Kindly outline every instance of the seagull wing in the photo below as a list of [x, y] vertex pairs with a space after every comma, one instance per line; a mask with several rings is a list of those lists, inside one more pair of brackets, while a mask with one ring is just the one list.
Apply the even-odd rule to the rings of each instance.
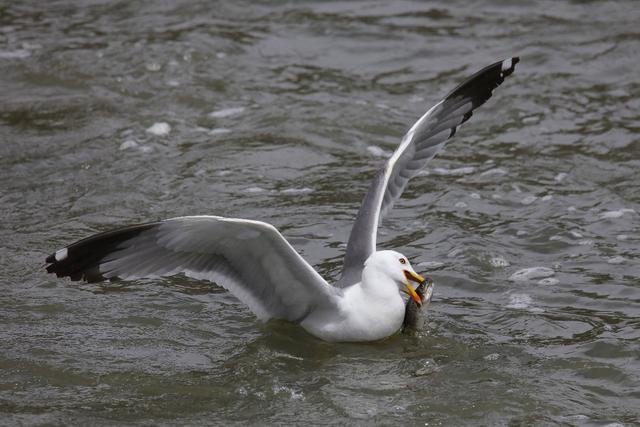
[[505, 77], [509, 76], [514, 70], [520, 58], [514, 57], [493, 64], [479, 71], [465, 81], [429, 110], [410, 128], [395, 151], [375, 177], [366, 194], [358, 213], [350, 235], [344, 260], [342, 276], [338, 284], [344, 286], [359, 282], [366, 259], [376, 250], [377, 228], [381, 219], [401, 195], [409, 180], [422, 170], [426, 165], [455, 133], [458, 127], [472, 116], [473, 110], [485, 103], [492, 96], [492, 91], [502, 83]]
[[263, 222], [208, 216], [190, 216], [170, 219], [163, 221], [132, 226], [88, 237], [58, 251], [47, 258], [47, 271], [61, 277], [67, 276], [74, 280], [98, 281], [115, 278], [126, 280], [167, 276], [182, 273], [192, 278], [208, 280], [224, 287], [246, 304], [261, 319], [277, 318], [300, 322], [312, 310], [323, 305], [335, 305], [338, 290], [330, 285], [302, 258], [273, 226]]

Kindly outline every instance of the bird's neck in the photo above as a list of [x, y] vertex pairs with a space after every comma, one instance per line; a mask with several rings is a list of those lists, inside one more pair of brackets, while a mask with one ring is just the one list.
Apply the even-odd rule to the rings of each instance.
[[376, 269], [365, 267], [362, 274], [361, 286], [363, 290], [368, 297], [387, 299], [401, 296], [399, 294], [398, 287], [394, 280], [383, 274]]

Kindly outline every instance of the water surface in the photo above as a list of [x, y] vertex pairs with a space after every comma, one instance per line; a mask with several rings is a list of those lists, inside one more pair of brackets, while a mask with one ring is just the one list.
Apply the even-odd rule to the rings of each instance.
[[[0, 268], [0, 340], [0, 423], [8, 425], [199, 425], [270, 424], [493, 425], [632, 425], [640, 423], [640, 108], [638, 7], [634, 1], [604, 2], [506, 1], [366, 2], [120, 2], [96, 1], [3, 2], [0, 6]], [[415, 337], [398, 336], [372, 344], [324, 344], [295, 326], [276, 322], [260, 324], [244, 305], [216, 286], [183, 278], [88, 285], [56, 279], [44, 273], [44, 256], [72, 241], [116, 226], [188, 214], [214, 214], [272, 222], [327, 279], [336, 280], [351, 223], [371, 177], [414, 120], [468, 75], [491, 62], [515, 55], [522, 56], [516, 71], [409, 188], [381, 228], [379, 248], [394, 248], [408, 255], [418, 271], [433, 276], [437, 285], [424, 329]]]

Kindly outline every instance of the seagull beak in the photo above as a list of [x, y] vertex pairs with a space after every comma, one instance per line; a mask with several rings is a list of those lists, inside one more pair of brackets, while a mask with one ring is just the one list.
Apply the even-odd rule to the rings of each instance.
[[420, 296], [416, 292], [409, 282], [411, 280], [416, 282], [420, 284], [426, 281], [426, 279], [416, 273], [407, 270], [403, 270], [405, 276], [407, 280], [406, 284], [408, 291], [408, 293], [415, 302], [420, 306], [422, 305], [422, 300]]

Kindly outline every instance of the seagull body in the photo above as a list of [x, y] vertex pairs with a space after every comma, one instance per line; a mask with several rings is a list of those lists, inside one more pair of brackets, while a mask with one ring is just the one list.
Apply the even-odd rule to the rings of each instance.
[[425, 281], [411, 267], [403, 255], [394, 251], [378, 251], [371, 255], [366, 262], [361, 281], [345, 288], [334, 296], [334, 304], [326, 308], [313, 310], [300, 324], [310, 333], [327, 341], [372, 341], [387, 337], [398, 331], [402, 325], [405, 311], [405, 301], [400, 292], [404, 291], [403, 286], [408, 277], [412, 277], [416, 281]]
[[94, 235], [59, 250], [47, 257], [47, 271], [61, 277], [94, 282], [111, 279], [129, 280], [164, 277], [182, 273], [189, 277], [216, 283], [226, 288], [249, 307], [260, 320], [282, 319], [297, 323], [313, 335], [326, 341], [370, 341], [382, 339], [396, 333], [402, 326], [405, 313], [405, 303], [409, 297], [421, 305], [421, 300], [409, 282], [423, 283], [425, 279], [414, 271], [406, 257], [395, 251], [376, 251], [377, 228], [381, 219], [399, 197], [410, 179], [418, 173], [455, 133], [458, 127], [471, 117], [473, 110], [490, 98], [493, 90], [514, 71], [519, 58], [512, 58], [492, 64], [474, 74], [428, 111], [411, 127], [396, 150], [375, 177], [366, 194], [356, 218], [348, 241], [341, 278], [332, 287], [307, 263], [272, 225], [259, 221], [211, 216], [188, 216], [126, 227]]

